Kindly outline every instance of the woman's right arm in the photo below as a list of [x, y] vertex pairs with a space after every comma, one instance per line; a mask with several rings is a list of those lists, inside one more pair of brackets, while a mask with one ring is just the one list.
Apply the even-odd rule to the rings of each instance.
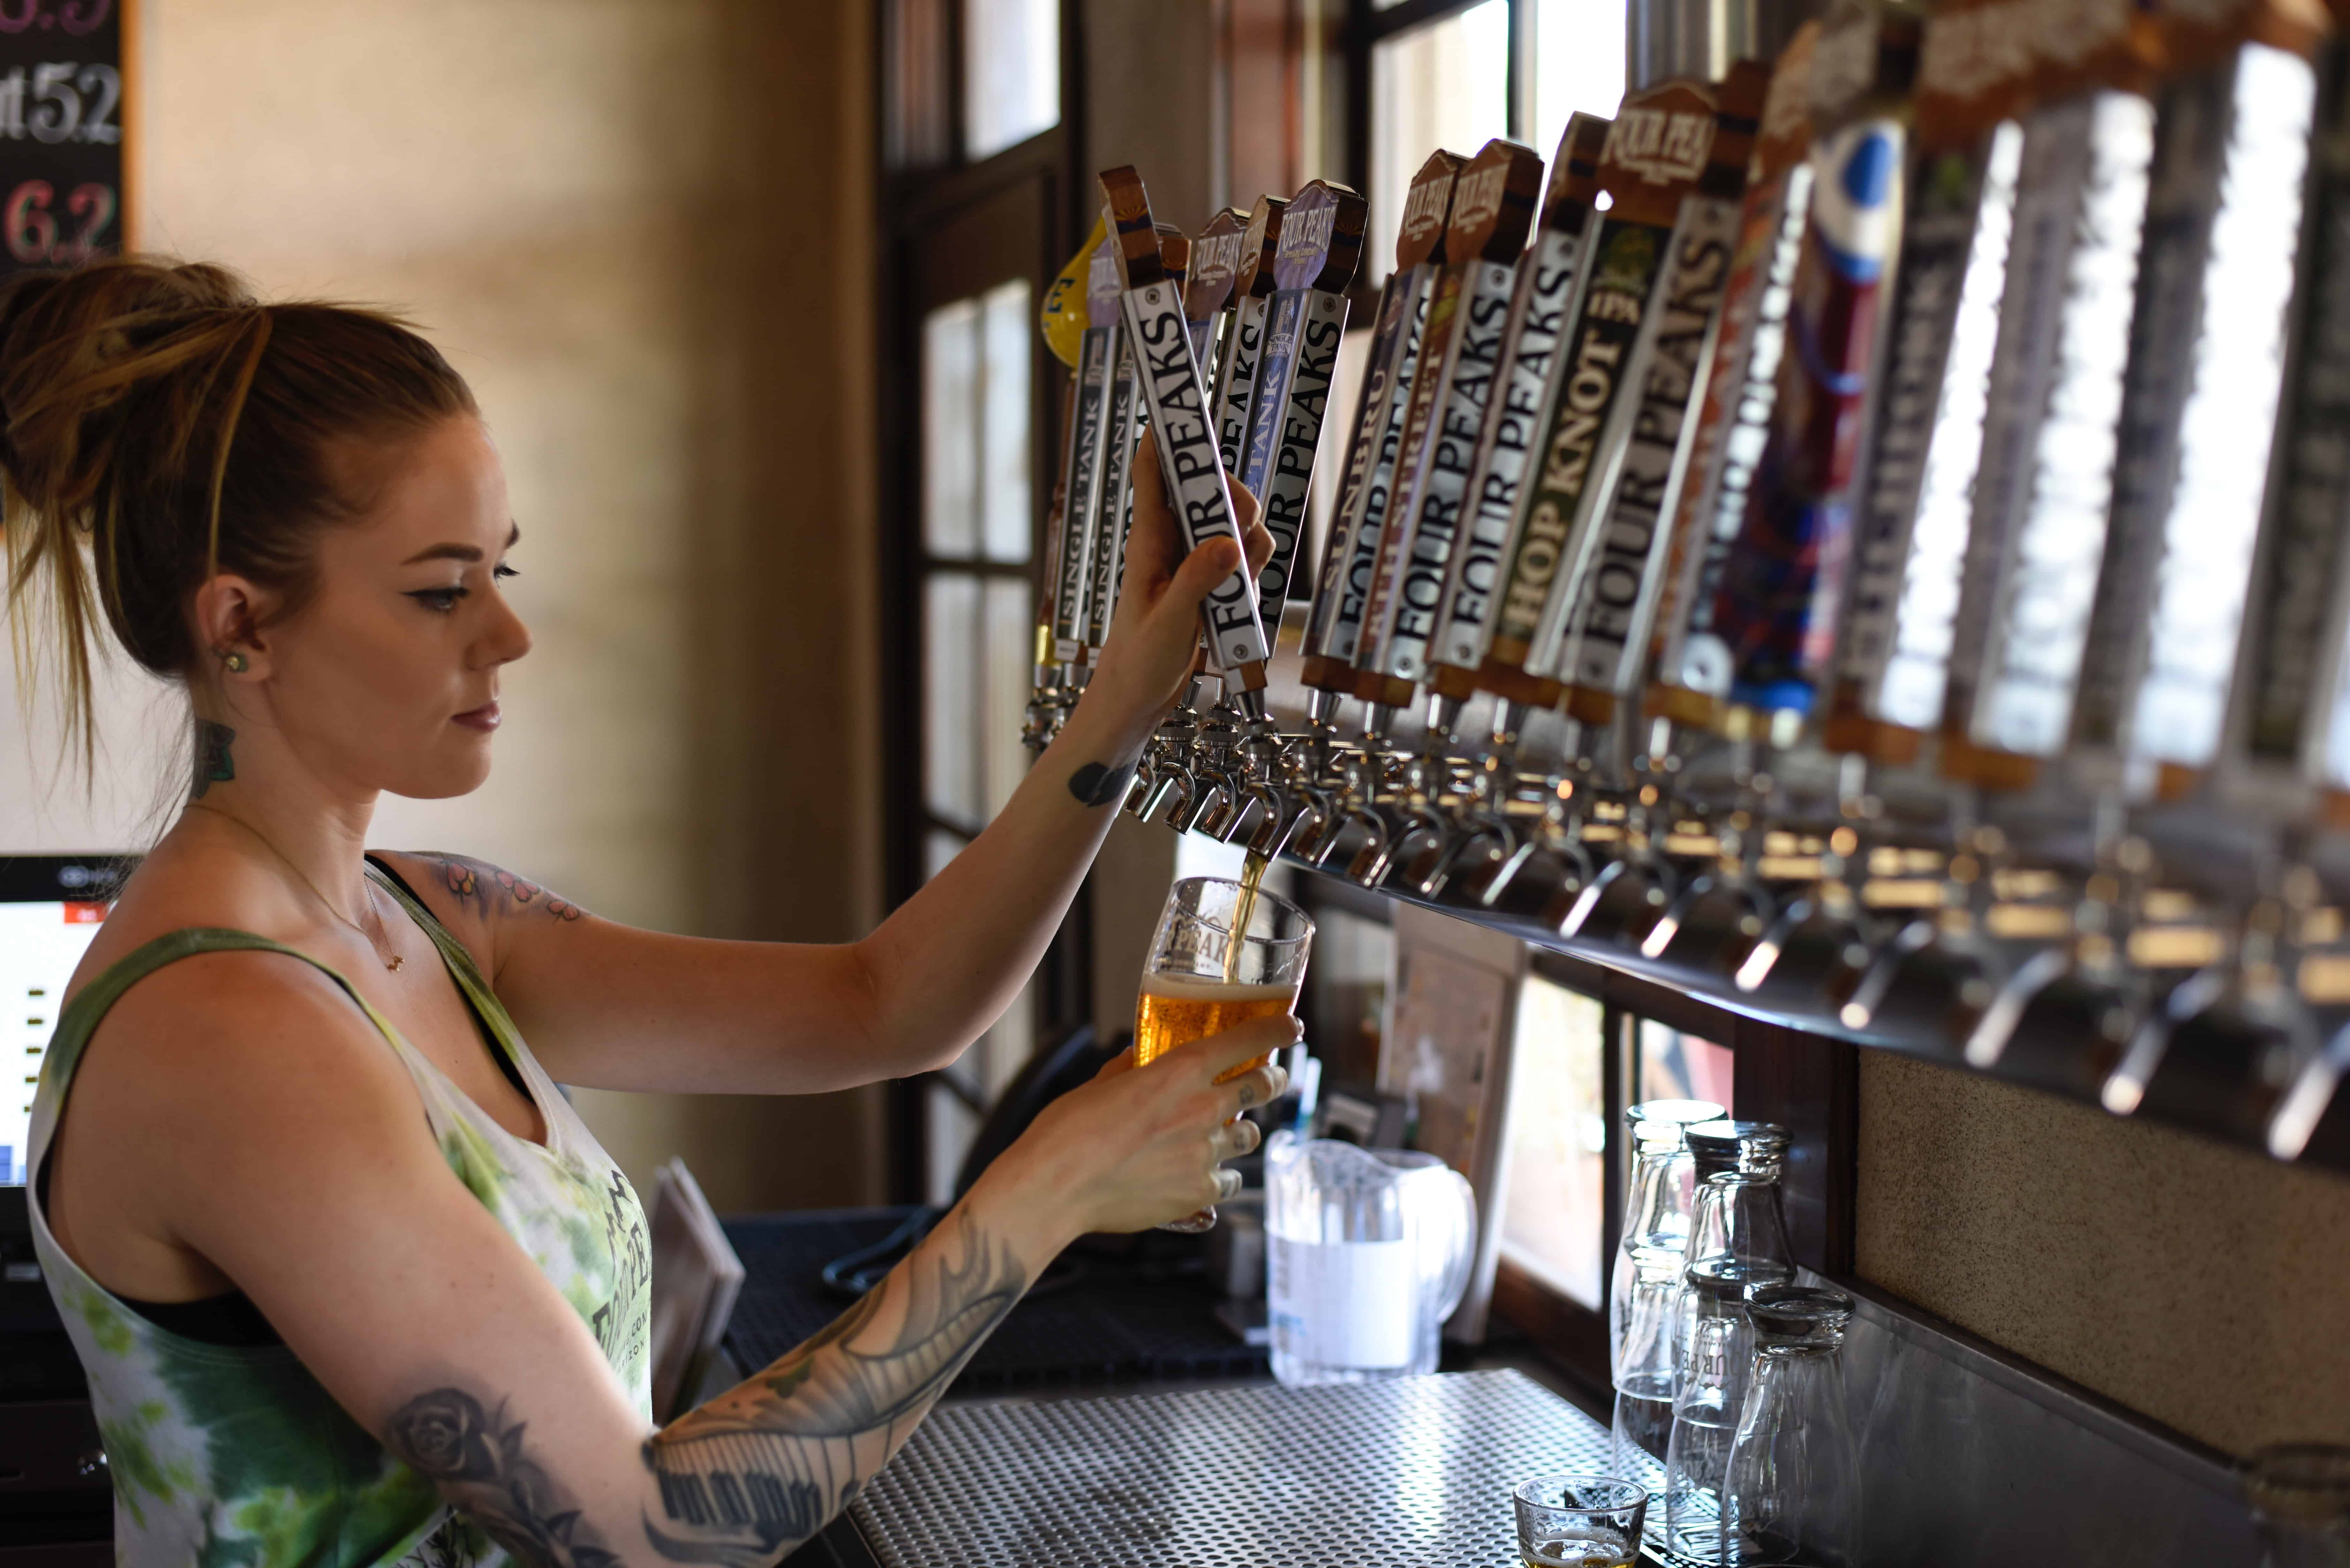
[[1232, 1117], [1279, 1091], [1277, 1067], [1217, 1086], [1216, 1075], [1295, 1037], [1288, 1019], [1268, 1020], [1184, 1047], [1145, 1071], [1113, 1069], [1051, 1106], [903, 1262], [834, 1324], [773, 1366], [656, 1433], [644, 1424], [580, 1317], [442, 1160], [403, 1069], [339, 992], [284, 958], [238, 953], [174, 967], [205, 976], [170, 999], [127, 997], [92, 1050], [120, 1047], [85, 1124], [71, 1113], [59, 1147], [142, 1147], [133, 1169], [167, 1199], [160, 1212], [174, 1241], [210, 1260], [247, 1293], [303, 1361], [353, 1417], [525, 1561], [556, 1564], [769, 1563], [820, 1529], [888, 1459], [972, 1353], [1061, 1247], [1087, 1231], [1139, 1229], [1183, 1215], [1219, 1197], [1218, 1162], [1254, 1147], [1254, 1128]]

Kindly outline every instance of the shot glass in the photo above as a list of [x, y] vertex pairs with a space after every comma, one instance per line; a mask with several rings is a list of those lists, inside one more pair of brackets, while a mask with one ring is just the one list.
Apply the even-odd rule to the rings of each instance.
[[1518, 1542], [1523, 1568], [1636, 1568], [1649, 1494], [1641, 1486], [1617, 1478], [1593, 1475], [1544, 1475], [1522, 1482], [1512, 1490]]

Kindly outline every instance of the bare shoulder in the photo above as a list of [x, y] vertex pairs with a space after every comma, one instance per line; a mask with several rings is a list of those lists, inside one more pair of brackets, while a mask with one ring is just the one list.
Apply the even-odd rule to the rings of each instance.
[[109, 1010], [88, 1044], [61, 1116], [53, 1177], [52, 1223], [86, 1267], [122, 1262], [124, 1235], [104, 1236], [107, 1226], [150, 1237], [182, 1235], [276, 1186], [311, 1189], [353, 1159], [409, 1169], [431, 1156], [433, 1144], [411, 1079], [369, 1017], [334, 980], [297, 956], [264, 950], [210, 951], [181, 959], [135, 982]]
[[62, 1111], [51, 1156], [47, 1216], [60, 1246], [116, 1293], [172, 1301], [216, 1293], [234, 1283], [257, 1295], [269, 1262], [254, 1251], [265, 1237], [281, 1241], [327, 1216], [363, 1208], [376, 1224], [390, 1210], [383, 1193], [424, 1195], [447, 1170], [412, 1077], [367, 1013], [334, 980], [297, 956], [267, 950], [232, 950], [186, 956], [133, 984], [99, 1022]]
[[[290, 1107], [318, 1104], [319, 1090], [333, 1090], [339, 1104], [351, 1093], [401, 1088], [406, 1073], [367, 1012], [333, 978], [299, 956], [265, 950], [233, 950], [192, 954], [150, 974], [124, 992], [99, 1023], [77, 1076], [76, 1101], [96, 1097], [117, 1105], [186, 1110], [214, 1103], [248, 1112], [281, 1102]], [[105, 1083], [102, 1091], [85, 1096], [84, 1076]]]
[[540, 883], [479, 858], [449, 851], [377, 851], [373, 852], [400, 875], [445, 928], [465, 944], [485, 973], [495, 975], [504, 951], [504, 940], [516, 926], [557, 925], [580, 920], [587, 911]]

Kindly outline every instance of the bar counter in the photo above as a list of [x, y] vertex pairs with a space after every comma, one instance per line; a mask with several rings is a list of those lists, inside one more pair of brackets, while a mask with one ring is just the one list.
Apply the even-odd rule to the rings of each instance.
[[[1605, 1407], [1520, 1345], [1446, 1346], [1446, 1373], [1387, 1382], [1294, 1389], [1274, 1384], [1263, 1358], [1213, 1319], [1215, 1299], [1200, 1280], [1092, 1260], [1088, 1275], [1023, 1302], [849, 1512], [790, 1560], [804, 1568], [1035, 1568], [1241, 1564], [1507, 1564], [1516, 1561], [1508, 1489], [1544, 1469], [1604, 1473], [1611, 1464]], [[1852, 1425], [1859, 1438], [1868, 1563], [2255, 1563], [2260, 1553], [2234, 1463], [2225, 1456], [1852, 1278], [1825, 1282], [1805, 1270], [1802, 1278], [1848, 1291], [1857, 1303], [1844, 1354]], [[904, 1210], [868, 1210], [726, 1220], [749, 1272], [727, 1341], [739, 1366], [762, 1366], [836, 1315], [845, 1303], [812, 1287], [828, 1248], [878, 1240]], [[1652, 1460], [1638, 1479], [1658, 1492], [1664, 1478]]]

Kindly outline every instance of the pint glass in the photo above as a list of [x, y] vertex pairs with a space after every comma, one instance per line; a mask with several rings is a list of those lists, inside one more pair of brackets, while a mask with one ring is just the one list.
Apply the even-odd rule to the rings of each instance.
[[[1292, 1012], [1305, 970], [1314, 927], [1309, 916], [1284, 898], [1225, 878], [1194, 877], [1175, 882], [1166, 901], [1140, 983], [1134, 1045], [1136, 1066], [1142, 1067], [1178, 1045], [1259, 1018]], [[1211, 1208], [1165, 1229], [1204, 1231], [1215, 1222]], [[1264, 1064], [1263, 1056], [1220, 1075], [1221, 1083]]]

